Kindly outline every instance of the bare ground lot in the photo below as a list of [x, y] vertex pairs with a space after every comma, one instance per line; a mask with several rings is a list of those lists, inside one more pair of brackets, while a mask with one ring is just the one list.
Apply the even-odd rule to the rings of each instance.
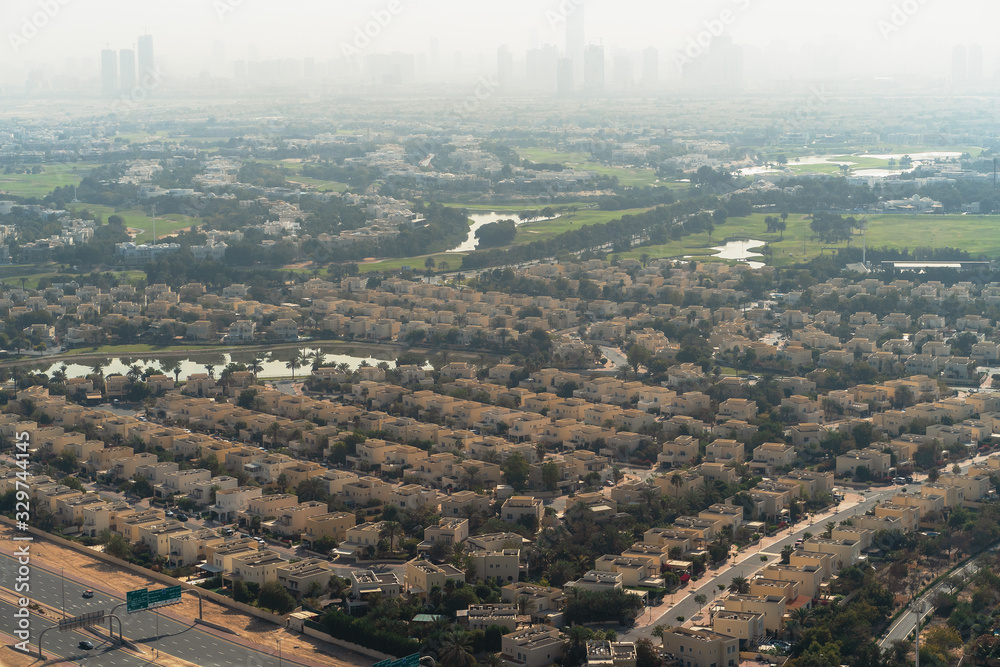
[[[206, 600], [203, 609], [204, 620], [233, 629], [240, 637], [274, 651], [276, 647], [276, 639], [281, 638], [282, 655], [293, 656], [338, 667], [370, 667], [373, 659], [295, 632]], [[96, 589], [106, 590], [124, 598], [127, 591], [145, 587], [159, 588], [163, 585], [156, 580], [128, 571], [123, 571], [96, 558], [91, 558], [72, 549], [36, 538], [32, 546], [33, 563], [55, 569], [62, 567], [75, 573], [75, 579]], [[169, 613], [194, 620], [198, 614], [198, 602], [194, 597], [184, 595], [180, 604], [170, 607]], [[11, 538], [15, 532], [10, 526], [0, 525], [0, 551], [13, 553]], [[14, 667], [19, 663], [7, 661], [8, 654], [0, 652], [0, 665]], [[37, 662], [28, 662], [24, 665], [41, 664]], [[13, 656], [21, 655], [8, 649]]]

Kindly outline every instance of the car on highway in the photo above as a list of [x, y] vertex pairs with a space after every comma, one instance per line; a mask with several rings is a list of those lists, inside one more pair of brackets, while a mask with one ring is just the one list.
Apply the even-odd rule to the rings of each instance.
[[83, 640], [78, 643], [78, 648], [85, 650], [91, 650], [95, 647], [92, 642], [87, 640]]
[[85, 598], [93, 598], [95, 594], [93, 590], [88, 589], [83, 592], [82, 597]]

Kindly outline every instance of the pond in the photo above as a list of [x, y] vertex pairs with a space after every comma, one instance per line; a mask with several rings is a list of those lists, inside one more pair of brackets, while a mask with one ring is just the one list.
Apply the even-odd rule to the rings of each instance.
[[752, 252], [752, 250], [766, 245], [766, 242], [748, 239], [730, 241], [723, 245], [711, 249], [719, 252], [712, 256], [721, 259], [735, 260], [745, 262], [753, 268], [760, 268], [766, 265], [762, 262], [748, 261], [752, 258], [764, 256], [760, 253]]
[[485, 225], [505, 220], [514, 220], [516, 227], [526, 223], [546, 221], [556, 219], [555, 217], [540, 217], [527, 220], [521, 220], [515, 212], [491, 212], [487, 213], [470, 214], [469, 217], [472, 222], [468, 236], [462, 244], [448, 251], [449, 253], [468, 252], [472, 252], [477, 248], [479, 241], [476, 237], [476, 232]]
[[[258, 353], [233, 351], [225, 353], [192, 353], [189, 358], [161, 357], [154, 355], [111, 357], [104, 359], [104, 375], [125, 374], [133, 363], [144, 370], [148, 368], [162, 369], [177, 360], [180, 365], [179, 379], [183, 380], [194, 374], [208, 373], [207, 365], [212, 365], [216, 376], [231, 362], [249, 364]], [[289, 349], [260, 354], [264, 359], [259, 377], [264, 378], [292, 378], [292, 371], [286, 366], [297, 350]], [[373, 366], [383, 361], [396, 368], [397, 361], [388, 354], [381, 357], [370, 356], [364, 357], [320, 348], [326, 355], [326, 366], [335, 366], [345, 362], [354, 370], [364, 361]], [[92, 372], [95, 363], [89, 362], [74, 363], [58, 362], [39, 369], [49, 375], [65, 364], [68, 377], [83, 376]], [[296, 370], [295, 377], [308, 376], [311, 366], [311, 359], [304, 367]], [[301, 348], [305, 354], [312, 354], [316, 348]]]

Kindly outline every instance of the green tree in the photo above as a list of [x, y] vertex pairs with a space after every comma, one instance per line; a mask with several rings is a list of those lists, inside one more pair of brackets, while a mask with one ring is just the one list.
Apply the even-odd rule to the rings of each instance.
[[252, 604], [253, 600], [245, 583], [239, 579], [233, 581], [232, 591], [233, 599], [237, 602], [248, 604]]
[[502, 470], [505, 482], [518, 491], [522, 491], [526, 488], [528, 479], [530, 474], [530, 465], [525, 457], [519, 453], [513, 453], [503, 465]]
[[476, 662], [472, 652], [472, 642], [468, 633], [456, 631], [447, 632], [442, 638], [440, 646], [437, 652], [439, 664], [443, 667], [473, 667]]
[[260, 593], [258, 599], [258, 603], [260, 607], [271, 610], [280, 615], [285, 614], [293, 610], [296, 606], [296, 600], [287, 591], [281, 583], [275, 580], [267, 582], [261, 587]]
[[130, 559], [132, 554], [132, 546], [124, 536], [118, 533], [112, 533], [110, 537], [105, 545], [104, 552], [109, 555], [126, 561]]
[[389, 552], [395, 552], [397, 538], [403, 535], [403, 528], [401, 524], [395, 521], [386, 521], [380, 531], [379, 537], [389, 541]]
[[543, 486], [546, 491], [555, 491], [558, 489], [559, 475], [559, 470], [557, 464], [554, 462], [550, 461], [545, 463], [541, 467], [541, 475]]

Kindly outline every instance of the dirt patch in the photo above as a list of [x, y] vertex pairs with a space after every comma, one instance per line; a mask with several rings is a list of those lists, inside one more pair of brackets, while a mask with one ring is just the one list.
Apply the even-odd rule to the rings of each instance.
[[[339, 667], [370, 667], [372, 659], [292, 631], [256, 617], [248, 615], [205, 599], [203, 606], [203, 619], [236, 631], [239, 636], [276, 652], [277, 648], [276, 640], [280, 638], [282, 655], [295, 656]], [[73, 578], [79, 582], [97, 589], [107, 589], [122, 597], [127, 591], [145, 587], [154, 588], [163, 587], [159, 581], [119, 568], [87, 555], [51, 542], [36, 539], [32, 546], [33, 563], [56, 570], [63, 568], [74, 573]], [[198, 617], [198, 601], [194, 596], [184, 595], [180, 604], [171, 606], [166, 612], [193, 620]], [[8, 541], [16, 532], [8, 525], [0, 525], [0, 541]], [[20, 665], [0, 659], [0, 665], [18, 667]], [[178, 662], [177, 666], [189, 663]]]

